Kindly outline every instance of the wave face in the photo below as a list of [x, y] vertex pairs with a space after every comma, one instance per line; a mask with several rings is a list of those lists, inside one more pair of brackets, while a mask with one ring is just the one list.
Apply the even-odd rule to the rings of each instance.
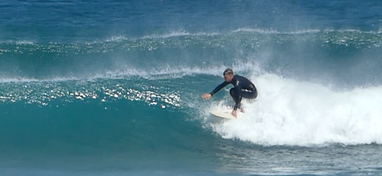
[[[337, 19], [339, 11], [353, 8], [355, 1], [326, 3], [254, 2], [232, 2], [201, 5], [195, 2], [163, 3], [121, 2], [56, 2], [28, 2], [2, 2], [0, 6], [4, 9], [0, 31], [0, 171], [4, 175], [262, 175], [287, 175], [315, 174], [326, 175], [381, 174], [379, 157], [382, 141], [381, 119], [382, 65], [382, 34], [375, 16], [377, 3], [366, 3], [359, 9], [366, 13], [355, 14], [353, 19]], [[228, 93], [228, 87], [219, 92], [210, 101], [201, 100], [201, 94], [209, 92], [223, 81], [222, 72], [228, 67], [253, 81], [260, 94], [255, 102], [243, 102], [245, 111], [238, 119], [225, 121], [209, 115], [211, 109], [221, 108], [234, 104]], [[42, 14], [39, 10], [48, 8], [51, 15]], [[302, 23], [305, 14], [313, 20]], [[207, 16], [203, 21], [197, 17]]]
[[164, 75], [179, 75], [206, 74], [220, 75], [221, 70], [227, 67], [233, 67], [237, 71], [245, 71], [252, 75], [261, 72], [270, 72], [300, 80], [307, 80], [324, 84], [334, 84], [339, 87], [354, 87], [379, 85], [381, 81], [379, 70], [381, 64], [379, 60], [382, 34], [377, 32], [345, 31], [300, 31], [288, 33], [243, 29], [226, 33], [204, 34], [177, 33], [161, 36], [149, 36], [137, 39], [128, 39], [119, 37], [101, 42], [60, 44], [52, 43], [45, 44], [29, 42], [15, 42], [11, 41], [0, 43], [2, 58], [1, 62], [2, 82], [17, 80], [31, 81], [36, 80], [62, 80], [108, 78], [117, 78], [127, 76], [137, 76], [146, 78]]

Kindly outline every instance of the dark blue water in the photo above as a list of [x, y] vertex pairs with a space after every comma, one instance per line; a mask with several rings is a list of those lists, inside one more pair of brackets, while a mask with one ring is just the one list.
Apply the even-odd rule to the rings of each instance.
[[[79, 175], [301, 175], [381, 175], [382, 110], [382, 3], [377, 1], [190, 1], [38, 1], [0, 1], [0, 174], [8, 176], [21, 175]], [[245, 113], [235, 120], [224, 120], [211, 116], [208, 112], [213, 109], [220, 109], [233, 104], [226, 88], [207, 101], [201, 99], [201, 94], [209, 92], [223, 81], [221, 74], [226, 67], [234, 68], [235, 73], [248, 77], [255, 83], [259, 91], [258, 99], [254, 102], [244, 102]]]

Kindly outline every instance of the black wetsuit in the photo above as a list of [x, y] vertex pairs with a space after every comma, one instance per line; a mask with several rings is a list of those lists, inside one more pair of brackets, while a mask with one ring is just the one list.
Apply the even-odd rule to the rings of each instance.
[[231, 84], [235, 87], [230, 89], [230, 94], [235, 102], [234, 110], [240, 108], [242, 97], [251, 99], [255, 99], [257, 96], [257, 90], [255, 86], [251, 81], [244, 77], [238, 75], [234, 75], [232, 80], [229, 82], [224, 82], [216, 87], [210, 94], [212, 96], [221, 89], [229, 84]]

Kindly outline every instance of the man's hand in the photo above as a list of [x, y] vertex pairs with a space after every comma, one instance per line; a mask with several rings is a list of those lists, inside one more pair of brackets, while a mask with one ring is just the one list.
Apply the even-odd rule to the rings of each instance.
[[237, 118], [236, 111], [237, 110], [233, 110], [232, 113], [233, 116]]
[[206, 99], [210, 99], [212, 95], [210, 93], [206, 93], [202, 95], [202, 98], [208, 100]]

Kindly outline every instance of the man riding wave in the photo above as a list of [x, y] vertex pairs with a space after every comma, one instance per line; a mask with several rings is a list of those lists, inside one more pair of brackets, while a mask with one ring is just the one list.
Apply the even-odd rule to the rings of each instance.
[[236, 117], [236, 113], [237, 109], [241, 109], [241, 102], [242, 98], [255, 99], [257, 96], [257, 90], [255, 86], [251, 81], [246, 78], [242, 76], [236, 75], [234, 75], [232, 69], [228, 68], [224, 71], [223, 75], [225, 81], [219, 85], [210, 93], [206, 93], [202, 95], [203, 100], [204, 99], [208, 99], [210, 98], [216, 93], [229, 84], [232, 84], [234, 87], [230, 89], [230, 94], [233, 99], [235, 103], [235, 105], [232, 112], [232, 115]]

